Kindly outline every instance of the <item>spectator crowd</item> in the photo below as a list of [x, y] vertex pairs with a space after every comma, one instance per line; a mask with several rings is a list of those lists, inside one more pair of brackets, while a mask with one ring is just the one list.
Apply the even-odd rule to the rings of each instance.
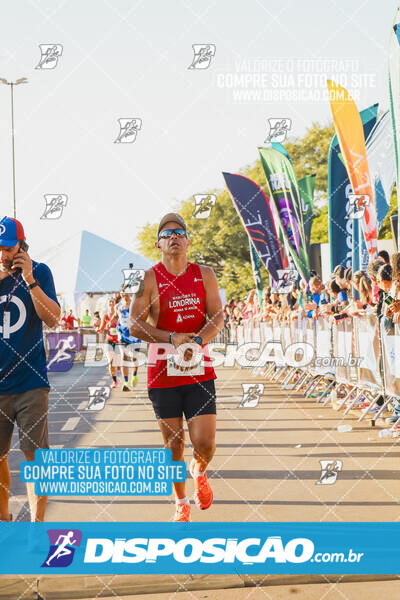
[[315, 319], [322, 316], [332, 321], [369, 314], [373, 314], [384, 319], [385, 330], [390, 330], [394, 324], [400, 322], [400, 253], [395, 253], [390, 257], [386, 251], [381, 251], [376, 259], [368, 264], [366, 271], [357, 271], [353, 274], [351, 269], [338, 265], [327, 281], [323, 281], [320, 275], [313, 271], [308, 284], [301, 280], [300, 285], [293, 284], [290, 293], [278, 293], [274, 288], [268, 287], [263, 288], [261, 304], [256, 289], [252, 289], [244, 300], [234, 299], [224, 306], [225, 328], [230, 329], [238, 326], [251, 319], [254, 323], [273, 320], [284, 321], [298, 319], [300, 315]]

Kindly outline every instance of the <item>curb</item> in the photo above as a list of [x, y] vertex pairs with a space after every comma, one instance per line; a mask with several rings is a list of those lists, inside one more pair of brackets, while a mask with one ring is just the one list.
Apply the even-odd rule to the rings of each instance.
[[148, 575], [111, 575], [71, 576], [67, 577], [63, 575], [45, 576], [0, 576], [0, 599], [18, 598], [20, 600], [38, 600], [38, 593], [45, 600], [86, 600], [93, 598], [115, 599], [116, 595], [134, 598], [136, 595], [191, 591], [210, 590], [252, 587], [264, 587], [329, 583], [346, 583], [399, 580], [397, 575], [318, 575], [160, 575], [156, 576]]

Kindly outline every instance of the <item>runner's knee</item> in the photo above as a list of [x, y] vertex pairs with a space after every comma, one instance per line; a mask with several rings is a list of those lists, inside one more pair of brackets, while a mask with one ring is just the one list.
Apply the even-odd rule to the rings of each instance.
[[184, 432], [180, 433], [177, 432], [169, 437], [166, 443], [166, 448], [167, 448], [171, 449], [173, 454], [175, 455], [180, 454], [178, 455], [183, 454], [185, 445], [185, 442], [183, 433]]
[[211, 460], [215, 452], [216, 447], [214, 440], [205, 440], [194, 443], [194, 453], [197, 458], [204, 460]]

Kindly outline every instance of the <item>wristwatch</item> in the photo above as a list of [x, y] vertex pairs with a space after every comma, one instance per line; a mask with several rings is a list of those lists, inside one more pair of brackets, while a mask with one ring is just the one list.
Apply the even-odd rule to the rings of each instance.
[[172, 346], [173, 344], [173, 335], [177, 332], [170, 332], [169, 335], [169, 342]]
[[202, 346], [203, 342], [202, 337], [198, 336], [195, 336], [193, 339], [194, 342], [201, 346]]
[[32, 290], [34, 287], [39, 286], [39, 283], [35, 280], [34, 282], [27, 286], [29, 290]]

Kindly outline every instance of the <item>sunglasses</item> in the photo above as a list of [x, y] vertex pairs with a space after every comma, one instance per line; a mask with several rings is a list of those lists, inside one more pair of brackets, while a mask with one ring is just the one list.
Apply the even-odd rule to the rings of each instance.
[[184, 229], [180, 228], [175, 228], [177, 229], [167, 229], [163, 231], [159, 234], [158, 239], [167, 239], [171, 237], [174, 232], [178, 237], [186, 236], [186, 232]]

